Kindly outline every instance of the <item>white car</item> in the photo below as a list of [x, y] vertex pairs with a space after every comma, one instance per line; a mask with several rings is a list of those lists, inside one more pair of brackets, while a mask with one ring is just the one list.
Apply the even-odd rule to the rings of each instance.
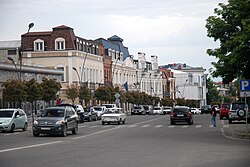
[[104, 125], [106, 123], [111, 124], [109, 123], [125, 124], [126, 119], [126, 115], [123, 111], [122, 113], [122, 108], [115, 108], [117, 109], [107, 110], [102, 116], [102, 125]]
[[108, 109], [104, 106], [95, 106], [91, 107], [91, 109], [92, 110], [97, 113], [97, 115], [98, 119], [101, 119], [101, 117], [107, 110]]
[[28, 126], [27, 116], [26, 116], [25, 112], [21, 109], [0, 109], [0, 131], [7, 131], [12, 132], [16, 129], [23, 129], [21, 130], [26, 131]]
[[201, 111], [197, 108], [191, 108], [191, 113], [194, 114], [201, 114]]
[[163, 111], [162, 107], [154, 107], [153, 112], [153, 114], [161, 114], [159, 115], [163, 114]]

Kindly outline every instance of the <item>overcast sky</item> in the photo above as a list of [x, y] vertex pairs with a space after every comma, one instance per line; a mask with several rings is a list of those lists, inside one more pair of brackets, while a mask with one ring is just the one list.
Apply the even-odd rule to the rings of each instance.
[[207, 17], [214, 14], [214, 8], [218, 7], [218, 2], [227, 3], [227, 0], [38, 0], [0, 0], [0, 41], [11, 40], [20, 40], [20, 35], [27, 32], [28, 24], [32, 22], [36, 25], [30, 31], [51, 31], [54, 26], [64, 25], [74, 28], [75, 35], [87, 39], [96, 39], [101, 37], [107, 39], [115, 34], [124, 39], [124, 45], [128, 47], [130, 54], [137, 58], [137, 52], [145, 52], [148, 61], [150, 61], [150, 55], [157, 55], [159, 58], [159, 65], [174, 63], [185, 63], [188, 65], [196, 67], [202, 67], [208, 70], [211, 66], [211, 62], [216, 60], [214, 57], [209, 57], [206, 53], [207, 48], [216, 48], [219, 44], [214, 42], [213, 39], [207, 37], [207, 32], [205, 26]]

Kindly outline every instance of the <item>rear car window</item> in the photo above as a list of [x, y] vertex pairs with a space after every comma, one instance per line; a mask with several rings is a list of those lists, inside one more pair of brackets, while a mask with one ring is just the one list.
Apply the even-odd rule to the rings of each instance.
[[245, 109], [245, 104], [243, 103], [232, 103], [232, 110], [243, 109]]
[[185, 112], [189, 112], [188, 108], [175, 108], [173, 111], [174, 113]]

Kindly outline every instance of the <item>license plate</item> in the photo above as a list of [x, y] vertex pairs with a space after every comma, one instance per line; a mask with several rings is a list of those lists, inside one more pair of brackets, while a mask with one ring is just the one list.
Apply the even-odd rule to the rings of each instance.
[[40, 129], [42, 130], [49, 130], [51, 129], [47, 127], [43, 127], [43, 128]]
[[179, 117], [183, 117], [185, 115], [176, 115]]

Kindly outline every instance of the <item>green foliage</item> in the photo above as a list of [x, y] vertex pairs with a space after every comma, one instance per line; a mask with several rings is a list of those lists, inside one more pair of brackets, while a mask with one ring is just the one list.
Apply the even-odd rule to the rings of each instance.
[[97, 100], [105, 101], [114, 102], [115, 100], [115, 96], [114, 98], [115, 93], [117, 93], [118, 92], [119, 94], [119, 90], [116, 89], [118, 88], [114, 88], [111, 86], [104, 86], [97, 88], [95, 91], [95, 96]]
[[46, 101], [47, 102], [52, 101], [50, 100], [55, 100], [56, 98], [56, 93], [60, 90], [61, 86], [61, 84], [54, 79], [43, 78], [41, 85], [43, 91], [43, 95], [42, 100]]
[[212, 64], [215, 68], [214, 70], [210, 69], [214, 77], [222, 76], [223, 83], [228, 83], [237, 78], [241, 77], [246, 79], [250, 78], [250, 49], [249, 45], [250, 37], [250, 0], [229, 0], [227, 5], [221, 3], [219, 4], [220, 8], [215, 8], [214, 12], [216, 16], [211, 16], [207, 18], [207, 22], [206, 26], [208, 34], [208, 37], [214, 38], [215, 41], [219, 40], [220, 44], [219, 48], [212, 49], [208, 49], [207, 52], [210, 56], [215, 56], [218, 60], [218, 62], [213, 62]]
[[[82, 91], [82, 96], [85, 101], [88, 102], [89, 102], [91, 98], [90, 90], [84, 83], [81, 87], [81, 92], [78, 93], [81, 93]], [[80, 97], [80, 94], [79, 95]]]
[[207, 104], [211, 104], [212, 102], [219, 101], [218, 98], [218, 92], [215, 86], [213, 80], [212, 82], [211, 78], [208, 78], [206, 84], [208, 91], [206, 95], [207, 97]]
[[67, 87], [67, 89], [65, 93], [67, 98], [72, 100], [73, 105], [75, 101], [75, 100], [78, 96], [79, 94], [79, 90], [78, 85], [74, 84], [69, 85], [65, 86]]
[[174, 104], [174, 100], [168, 97], [161, 100], [161, 105], [164, 106], [173, 106]]
[[27, 87], [22, 81], [18, 80], [9, 80], [3, 83], [4, 90], [3, 91], [3, 97], [6, 102], [18, 102], [25, 101], [28, 96], [27, 92]]
[[27, 99], [26, 100], [30, 102], [31, 102], [42, 99], [42, 88], [40, 84], [34, 79], [29, 80], [31, 81], [26, 81], [25, 84], [27, 88], [26, 91], [27, 95]]

